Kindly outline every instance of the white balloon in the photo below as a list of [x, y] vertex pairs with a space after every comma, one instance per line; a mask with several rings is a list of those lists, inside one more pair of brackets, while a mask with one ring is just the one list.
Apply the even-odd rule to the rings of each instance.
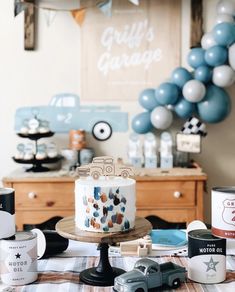
[[202, 48], [206, 50], [213, 46], [217, 45], [217, 44], [214, 39], [213, 36], [212, 32], [207, 32], [209, 33], [205, 33], [202, 38], [201, 40], [201, 44]]
[[233, 23], [234, 21], [234, 19], [232, 15], [226, 14], [218, 14], [216, 18], [216, 23], [223, 23], [221, 22]]
[[150, 118], [153, 126], [158, 129], [163, 130], [164, 130], [170, 127], [172, 123], [173, 119], [173, 115], [171, 111], [168, 109], [162, 106], [157, 106], [151, 113], [151, 114]]
[[234, 71], [235, 69], [235, 42], [233, 45], [229, 47], [229, 65], [231, 66]]
[[218, 14], [226, 14], [235, 15], [235, 3], [233, 1], [227, 0], [222, 0], [217, 4], [217, 8], [216, 9]]
[[230, 66], [226, 65], [221, 65], [223, 66], [218, 66], [213, 69], [213, 73], [212, 80], [214, 84], [220, 87], [227, 87], [231, 86], [234, 83], [235, 79], [235, 72]]
[[205, 95], [206, 91], [205, 85], [201, 82], [197, 80], [191, 80], [184, 84], [182, 93], [186, 100], [187, 100], [190, 102], [195, 103], [201, 101]]

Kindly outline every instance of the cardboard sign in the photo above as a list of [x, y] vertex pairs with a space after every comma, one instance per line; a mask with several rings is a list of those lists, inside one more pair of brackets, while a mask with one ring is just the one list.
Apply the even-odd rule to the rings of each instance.
[[140, 1], [138, 6], [134, 5], [126, 0], [122, 0], [112, 1], [112, 17], [105, 16], [95, 5], [95, 1], [89, 0], [82, 0], [80, 5], [90, 7], [87, 11], [86, 16], [81, 29], [81, 96], [83, 100], [109, 100], [136, 101], [141, 91], [147, 88], [155, 88], [170, 76], [172, 69], [180, 65], [181, 29], [181, 0], [150, 0]]
[[193, 153], [200, 153], [201, 151], [201, 136], [196, 134], [189, 134], [177, 133], [176, 138], [176, 143], [177, 151]]

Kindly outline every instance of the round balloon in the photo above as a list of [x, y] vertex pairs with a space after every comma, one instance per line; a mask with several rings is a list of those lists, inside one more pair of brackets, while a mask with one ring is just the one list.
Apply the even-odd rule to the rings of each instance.
[[204, 83], [207, 83], [211, 81], [212, 77], [212, 68], [208, 66], [204, 65], [199, 67], [195, 70], [194, 75], [195, 79], [200, 81]]
[[235, 3], [230, 0], [221, 0], [223, 1], [219, 1], [216, 8], [218, 14], [224, 14], [235, 15]]
[[232, 15], [226, 14], [218, 14], [216, 18], [216, 23], [220, 23], [225, 22], [233, 23], [234, 21], [234, 19]]
[[196, 68], [198, 67], [206, 64], [204, 59], [205, 51], [204, 49], [200, 48], [192, 48], [187, 57], [187, 59], [188, 63], [191, 67]]
[[192, 116], [193, 112], [195, 112], [196, 108], [195, 103], [188, 102], [183, 96], [176, 104], [174, 108], [175, 112], [180, 118], [187, 119], [191, 116]]
[[235, 73], [233, 69], [229, 66], [227, 65], [223, 65], [221, 66], [215, 67], [213, 71], [213, 77], [212, 79], [214, 84], [220, 87], [228, 87], [232, 85], [234, 83], [235, 79]]
[[233, 45], [229, 47], [229, 63], [233, 70], [235, 70], [235, 42]]
[[235, 27], [234, 23], [227, 23], [223, 22], [216, 25], [213, 29], [213, 37], [217, 44], [224, 46], [229, 46], [235, 42]]
[[162, 83], [155, 91], [155, 96], [157, 101], [160, 105], [175, 104], [177, 101], [179, 95], [179, 91], [178, 87], [174, 84], [173, 83], [165, 82], [166, 83]]
[[135, 116], [132, 121], [132, 128], [136, 133], [140, 134], [144, 134], [152, 130], [153, 127], [152, 126], [150, 118], [150, 112], [144, 112]]
[[182, 67], [177, 67], [172, 73], [171, 77], [171, 81], [179, 87], [182, 88], [186, 82], [192, 79], [193, 78], [191, 73], [186, 69]]
[[227, 94], [225, 90], [221, 88], [214, 85], [210, 85], [207, 87], [207, 91], [206, 95], [203, 100], [196, 105], [198, 112], [199, 115], [202, 120], [209, 123], [215, 123], [223, 121], [229, 114], [231, 110], [231, 103], [229, 95]]
[[209, 33], [205, 33], [202, 38], [201, 40], [201, 44], [202, 48], [206, 50], [209, 49], [209, 48], [214, 46], [217, 45], [217, 44], [214, 39], [213, 34], [212, 32], [207, 32]]
[[172, 112], [168, 109], [162, 106], [157, 106], [151, 113], [151, 121], [153, 126], [158, 129], [163, 130], [168, 128], [171, 126], [173, 119], [173, 117]]
[[183, 94], [184, 98], [190, 102], [196, 103], [197, 102], [201, 101], [205, 95], [206, 91], [206, 89], [203, 83], [197, 80], [190, 80], [184, 85], [183, 90]]
[[206, 50], [205, 55], [205, 60], [208, 65], [213, 67], [222, 65], [226, 63], [228, 58], [228, 53], [226, 48], [225, 47], [216, 45]]
[[142, 107], [146, 109], [151, 111], [152, 110], [157, 106], [159, 105], [155, 97], [155, 89], [149, 88], [142, 91], [139, 96], [139, 102]]

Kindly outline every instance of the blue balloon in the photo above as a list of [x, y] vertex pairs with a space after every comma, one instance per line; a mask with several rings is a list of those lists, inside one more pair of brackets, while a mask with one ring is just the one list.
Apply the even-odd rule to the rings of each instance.
[[150, 112], [144, 112], [139, 114], [138, 114], [133, 118], [132, 123], [132, 128], [136, 133], [141, 134], [145, 134], [150, 131], [151, 131], [153, 127], [150, 118]]
[[142, 91], [139, 96], [139, 102], [142, 107], [146, 109], [151, 111], [152, 110], [156, 107], [160, 105], [159, 104], [156, 99], [155, 96], [155, 89], [153, 89], [149, 88]]
[[188, 101], [184, 98], [182, 97], [176, 104], [174, 107], [174, 109], [177, 115], [181, 118], [186, 119], [190, 117], [196, 110], [196, 108], [195, 103], [192, 103]]
[[187, 57], [187, 59], [188, 63], [191, 67], [196, 68], [203, 65], [206, 65], [204, 57], [205, 53], [205, 50], [201, 48], [192, 48]]
[[155, 94], [157, 102], [161, 105], [175, 104], [177, 102], [179, 95], [179, 91], [178, 87], [175, 84], [167, 82], [166, 83], [162, 83], [157, 89], [156, 87]]
[[205, 60], [208, 65], [214, 67], [222, 65], [226, 63], [228, 59], [228, 51], [225, 47], [219, 46], [215, 45], [217, 46], [210, 47], [210, 48], [206, 50], [205, 56]]
[[215, 40], [218, 45], [227, 46], [229, 46], [235, 42], [235, 27], [234, 23], [223, 22], [218, 24], [214, 27], [212, 32], [214, 40]]
[[172, 72], [171, 79], [172, 83], [176, 84], [178, 87], [182, 88], [186, 82], [192, 79], [193, 79], [192, 74], [186, 69], [182, 67], [178, 67]]
[[212, 75], [213, 71], [211, 67], [204, 65], [199, 67], [195, 70], [194, 75], [195, 79], [196, 79], [204, 83], [207, 83], [211, 81], [212, 79]]
[[224, 89], [221, 88], [214, 85], [210, 85], [207, 87], [207, 91], [205, 96], [201, 102], [197, 103], [197, 107], [198, 113], [201, 119], [206, 122], [211, 123], [215, 123], [223, 121], [229, 114], [231, 110], [231, 101], [229, 96]]

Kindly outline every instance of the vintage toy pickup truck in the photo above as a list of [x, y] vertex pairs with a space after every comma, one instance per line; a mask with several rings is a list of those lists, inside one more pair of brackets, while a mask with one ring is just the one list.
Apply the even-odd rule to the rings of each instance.
[[173, 288], [178, 288], [182, 282], [186, 280], [186, 268], [182, 267], [171, 262], [160, 264], [150, 259], [145, 258], [137, 261], [135, 265], [133, 270], [125, 273], [115, 278], [115, 281], [113, 290], [120, 292], [146, 292], [150, 289], [160, 287], [163, 285], [167, 285]]
[[92, 163], [82, 166], [77, 168], [77, 174], [80, 176], [91, 176], [95, 179], [97, 179], [101, 176], [121, 176], [125, 178], [129, 177], [130, 175], [134, 175], [133, 168], [130, 166], [125, 165], [120, 163], [114, 163], [114, 159], [112, 157], [106, 156], [99, 156], [101, 157], [97, 157], [93, 158]]
[[128, 113], [120, 111], [120, 107], [107, 105], [103, 106], [92, 105], [80, 105], [80, 100], [78, 95], [67, 93], [65, 94], [60, 94], [53, 96], [49, 104], [44, 106], [24, 107], [17, 109], [15, 116], [15, 131], [19, 133], [22, 126], [23, 126], [24, 122], [36, 116], [39, 120], [45, 120], [49, 122], [50, 130], [54, 132], [67, 132], [72, 129], [82, 129], [88, 132], [91, 132], [96, 139], [101, 141], [109, 139], [111, 136], [113, 131], [120, 132], [124, 132], [128, 130]]

